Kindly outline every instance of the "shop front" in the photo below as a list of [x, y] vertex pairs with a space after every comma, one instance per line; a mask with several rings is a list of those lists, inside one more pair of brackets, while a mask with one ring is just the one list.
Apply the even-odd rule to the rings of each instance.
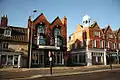
[[22, 58], [21, 57], [22, 53], [20, 52], [1, 52], [0, 55], [0, 66], [3, 67], [19, 67], [17, 68], [22, 67], [22, 61], [21, 63]]
[[50, 46], [39, 46], [39, 49], [37, 50], [33, 50], [32, 55], [32, 66], [35, 67], [48, 67], [50, 63], [49, 58], [50, 58], [49, 53], [51, 53], [52, 58], [52, 62], [53, 66], [59, 66], [64, 65], [64, 51], [60, 50], [60, 47]]

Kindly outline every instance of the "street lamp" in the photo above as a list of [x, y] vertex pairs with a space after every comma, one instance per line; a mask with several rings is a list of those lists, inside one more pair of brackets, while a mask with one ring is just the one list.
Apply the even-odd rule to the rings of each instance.
[[[29, 31], [30, 35], [29, 38], [30, 36], [29, 41], [29, 68], [31, 68], [31, 61], [32, 49], [32, 43], [33, 31], [33, 25], [34, 27], [33, 23], [33, 19], [32, 22], [32, 26], [30, 26], [30, 33]], [[34, 13], [32, 16], [34, 17], [35, 12], [37, 12], [37, 10], [33, 10], [33, 14]]]

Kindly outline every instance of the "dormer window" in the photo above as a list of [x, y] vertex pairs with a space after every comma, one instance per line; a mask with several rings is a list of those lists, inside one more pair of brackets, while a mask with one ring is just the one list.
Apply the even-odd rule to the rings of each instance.
[[4, 31], [4, 36], [6, 36], [10, 37], [11, 35], [11, 30], [7, 29], [5, 30]]

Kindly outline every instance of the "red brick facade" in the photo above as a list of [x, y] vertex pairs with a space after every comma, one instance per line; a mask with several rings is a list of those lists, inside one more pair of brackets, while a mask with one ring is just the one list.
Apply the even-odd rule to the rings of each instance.
[[[33, 29], [35, 30], [33, 32], [34, 38], [32, 39], [36, 40], [36, 35], [37, 37], [36, 32], [36, 27], [34, 27], [40, 23], [45, 24], [45, 34], [46, 38], [47, 42], [46, 40], [46, 45], [50, 45], [50, 38], [54, 35], [50, 35], [54, 32], [52, 32], [54, 28], [58, 25], [58, 26], [60, 29], [61, 36], [63, 39], [63, 47], [66, 51], [66, 47], [67, 41], [66, 43], [67, 38], [66, 40], [67, 36], [67, 20], [65, 16], [62, 20], [62, 21], [58, 18], [60, 17], [55, 18], [55, 19], [52, 23], [48, 22], [44, 15], [43, 14], [42, 12], [33, 22], [33, 27], [34, 25]], [[31, 25], [32, 27], [32, 22], [29, 17], [28, 22], [28, 33]], [[28, 35], [29, 37], [29, 32]]]

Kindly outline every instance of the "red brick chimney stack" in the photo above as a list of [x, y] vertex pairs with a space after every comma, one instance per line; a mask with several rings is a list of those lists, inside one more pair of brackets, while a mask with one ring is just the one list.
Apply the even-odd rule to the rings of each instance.
[[7, 15], [3, 15], [1, 18], [1, 25], [0, 23], [1, 27], [7, 27], [8, 23], [8, 20]]

